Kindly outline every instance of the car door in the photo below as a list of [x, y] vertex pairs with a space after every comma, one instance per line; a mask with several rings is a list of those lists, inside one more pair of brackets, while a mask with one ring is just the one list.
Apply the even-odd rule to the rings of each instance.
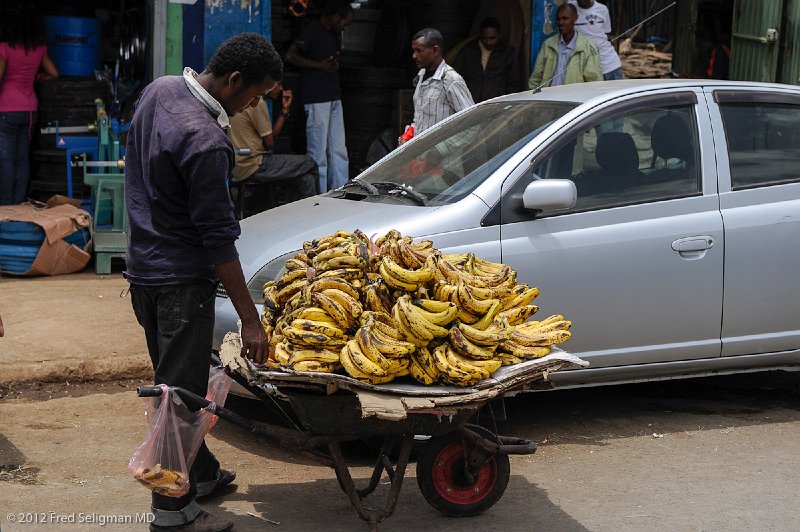
[[[595, 108], [587, 117], [572, 125], [533, 155], [531, 169], [516, 181], [506, 180], [500, 203], [502, 260], [518, 270], [520, 280], [540, 287], [540, 315], [562, 314], [573, 321], [573, 339], [563, 347], [591, 361], [591, 368], [719, 357], [722, 302], [723, 238], [708, 112], [695, 93], [685, 89], [638, 97]], [[534, 213], [522, 208], [521, 193], [532, 179], [564, 178], [574, 180], [578, 193], [577, 205], [565, 211]]]
[[800, 91], [740, 90], [715, 90], [708, 98], [715, 130], [725, 131], [716, 137], [728, 141], [718, 143], [720, 205], [725, 228], [726, 257], [725, 261], [722, 333], [722, 355], [729, 356], [787, 351], [800, 348]]

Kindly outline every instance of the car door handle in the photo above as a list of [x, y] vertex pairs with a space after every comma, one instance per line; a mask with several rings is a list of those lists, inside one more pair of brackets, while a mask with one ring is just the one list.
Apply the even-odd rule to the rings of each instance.
[[687, 253], [704, 251], [710, 249], [714, 246], [714, 238], [710, 236], [700, 236], [696, 237], [689, 237], [676, 240], [672, 242], [672, 249], [680, 253]]

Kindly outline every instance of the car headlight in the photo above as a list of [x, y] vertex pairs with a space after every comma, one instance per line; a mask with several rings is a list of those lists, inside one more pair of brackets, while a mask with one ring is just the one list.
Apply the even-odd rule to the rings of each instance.
[[266, 282], [279, 279], [286, 272], [285, 265], [287, 260], [294, 257], [300, 250], [295, 250], [280, 256], [274, 259], [261, 268], [247, 283], [247, 288], [254, 303], [259, 304], [263, 304], [264, 297], [263, 294], [263, 287]]

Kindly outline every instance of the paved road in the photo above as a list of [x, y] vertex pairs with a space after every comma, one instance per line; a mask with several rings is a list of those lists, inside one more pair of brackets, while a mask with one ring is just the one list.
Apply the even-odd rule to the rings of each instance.
[[[800, 475], [800, 374], [774, 372], [739, 376], [577, 390], [521, 396], [508, 400], [509, 421], [502, 424], [502, 432], [544, 441], [535, 455], [512, 457], [512, 476], [504, 498], [483, 516], [466, 519], [444, 518], [427, 505], [419, 492], [412, 466], [395, 514], [379, 528], [383, 531], [431, 530], [440, 531], [484, 530], [489, 531], [565, 530], [629, 531], [652, 530], [797, 530]], [[0, 399], [0, 464], [23, 465], [21, 472], [1, 474], [0, 493], [0, 525], [3, 531], [60, 530], [145, 530], [144, 525], [98, 525], [103, 516], [133, 516], [148, 509], [148, 494], [127, 476], [124, 465], [145, 434], [141, 404], [132, 391], [137, 382], [126, 381], [116, 384], [50, 387], [33, 394], [27, 387]], [[205, 504], [210, 511], [234, 519], [238, 531], [366, 530], [356, 518], [331, 471], [227, 423], [217, 425], [209, 441], [225, 465], [238, 470], [238, 491]], [[6, 521], [6, 512], [94, 516], [95, 524], [25, 525]], [[372, 457], [362, 446], [348, 449], [355, 476], [365, 483]], [[250, 514], [254, 514], [282, 523], [279, 527]]]

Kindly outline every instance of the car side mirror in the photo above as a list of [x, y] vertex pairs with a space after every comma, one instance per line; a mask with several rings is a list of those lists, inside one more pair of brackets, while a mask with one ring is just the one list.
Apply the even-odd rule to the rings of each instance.
[[574, 206], [577, 200], [577, 190], [573, 181], [566, 179], [541, 179], [532, 181], [524, 190], [522, 199], [524, 207], [529, 210], [539, 210], [537, 211], [569, 209]]

